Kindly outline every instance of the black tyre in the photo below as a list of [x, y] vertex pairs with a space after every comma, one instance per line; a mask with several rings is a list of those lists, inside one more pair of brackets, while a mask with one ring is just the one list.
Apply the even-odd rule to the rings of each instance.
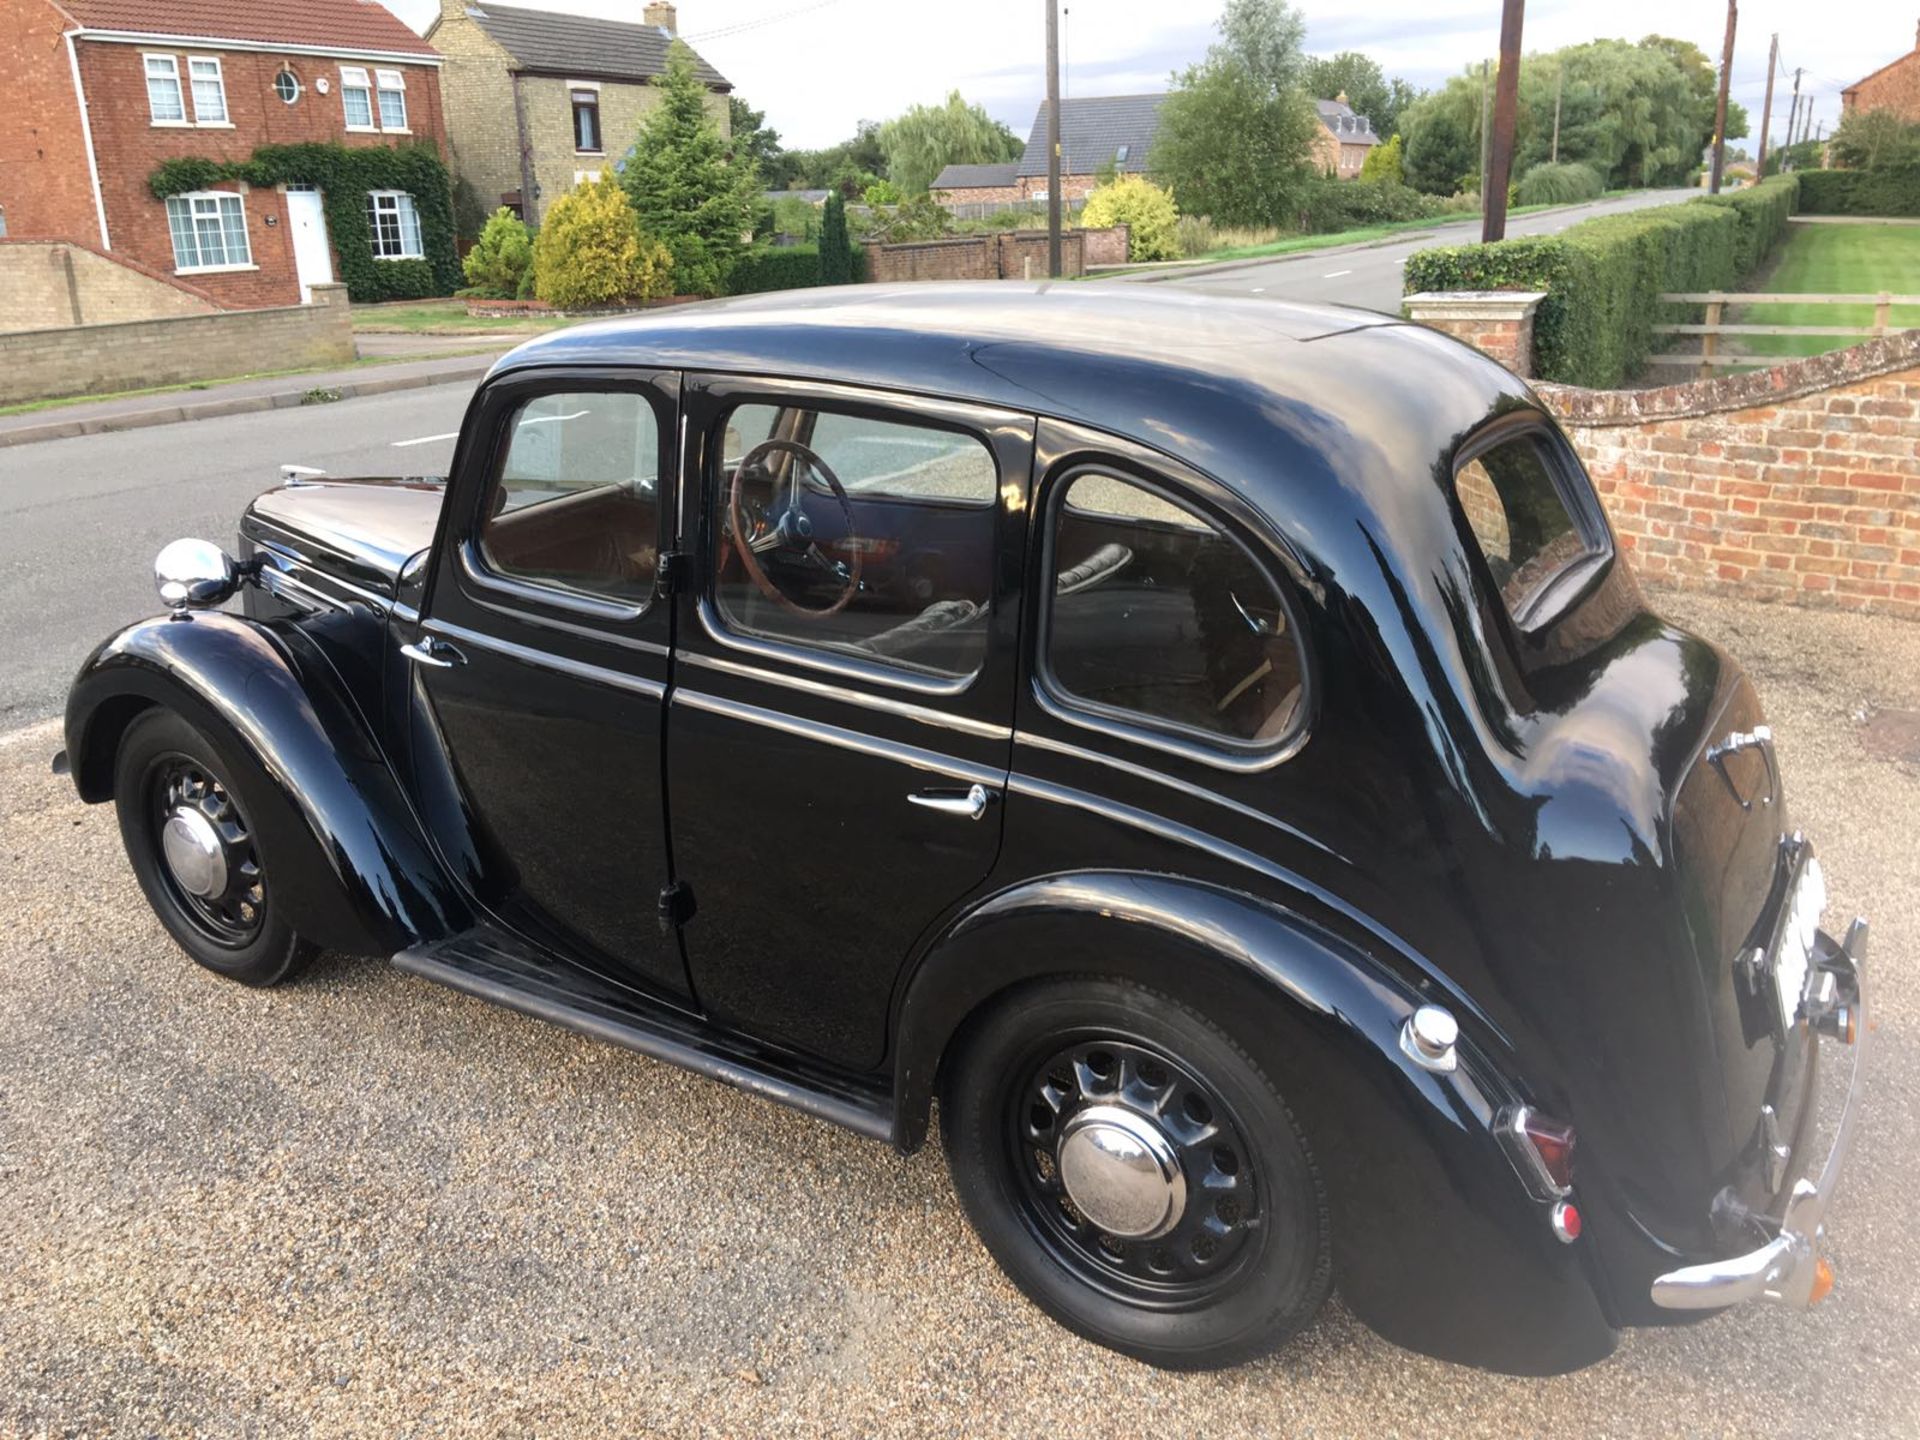
[[970, 1220], [1004, 1271], [1041, 1309], [1086, 1338], [1163, 1368], [1202, 1369], [1233, 1365], [1279, 1347], [1312, 1319], [1331, 1288], [1330, 1248], [1323, 1188], [1303, 1136], [1257, 1059], [1218, 1026], [1172, 997], [1125, 981], [1091, 977], [1046, 982], [1016, 991], [969, 1026], [942, 1074], [941, 1126], [954, 1184]]
[[155, 708], [138, 716], [123, 735], [116, 761], [115, 800], [123, 842], [138, 881], [161, 923], [196, 962], [223, 976], [253, 986], [271, 986], [293, 975], [317, 953], [279, 914], [273, 900], [266, 862], [249, 819], [248, 790], [257, 777], [225, 761], [208, 739], [175, 712]]

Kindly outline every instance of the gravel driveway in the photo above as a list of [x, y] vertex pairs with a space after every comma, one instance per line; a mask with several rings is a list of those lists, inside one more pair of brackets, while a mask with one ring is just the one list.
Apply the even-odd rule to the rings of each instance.
[[398, 975], [379, 963], [325, 958], [302, 983], [262, 994], [218, 981], [185, 962], [150, 918], [123, 859], [111, 812], [83, 807], [46, 767], [58, 735], [45, 725], [0, 742], [0, 1434], [965, 1434], [1130, 1435], [1563, 1434], [1910, 1435], [1920, 1431], [1920, 1243], [1909, 1220], [1920, 1071], [1915, 894], [1920, 891], [1920, 727], [1891, 712], [1920, 710], [1920, 625], [1667, 596], [1666, 610], [1725, 641], [1754, 668], [1776, 728], [1795, 816], [1820, 842], [1839, 919], [1857, 908], [1872, 916], [1879, 1017], [1864, 1138], [1830, 1221], [1839, 1288], [1811, 1315], [1753, 1308], [1689, 1329], [1631, 1334], [1610, 1362], [1551, 1382], [1500, 1378], [1415, 1357], [1377, 1340], [1335, 1304], [1303, 1339], [1275, 1359], [1218, 1376], [1168, 1376], [1087, 1345], [1043, 1320], [999, 1276], [959, 1216], [937, 1148], [912, 1159], [735, 1092]]

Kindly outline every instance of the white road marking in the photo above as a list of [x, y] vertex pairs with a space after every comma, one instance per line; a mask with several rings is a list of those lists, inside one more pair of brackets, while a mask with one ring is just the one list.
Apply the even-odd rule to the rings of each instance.
[[1250, 293], [1257, 294], [1264, 293], [1265, 287], [1253, 287]]
[[1328, 279], [1341, 277], [1352, 273], [1352, 269], [1345, 269], [1343, 270], [1330, 273], [1322, 277]]
[[445, 434], [441, 434], [394, 442], [390, 442], [393, 448], [402, 448], [458, 438], [458, 432], [450, 432]]

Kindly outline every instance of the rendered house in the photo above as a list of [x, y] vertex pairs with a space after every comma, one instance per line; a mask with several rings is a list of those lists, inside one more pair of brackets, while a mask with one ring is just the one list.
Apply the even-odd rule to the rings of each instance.
[[[1061, 101], [1062, 197], [1069, 202], [1083, 200], [1099, 184], [1102, 172], [1145, 174], [1148, 154], [1157, 132], [1162, 94], [1127, 96], [1070, 98]], [[948, 165], [935, 180], [930, 190], [935, 200], [945, 205], [992, 205], [1048, 198], [1048, 106], [1040, 104], [1022, 159], [1003, 165]]]
[[[604, 169], [618, 169], [660, 93], [648, 82], [662, 73], [677, 29], [676, 6], [656, 0], [646, 5], [639, 24], [493, 4], [487, 0], [441, 0], [442, 9], [426, 36], [446, 59], [443, 76], [455, 173], [471, 185], [486, 211], [504, 205], [536, 225], [551, 202]], [[729, 82], [703, 60], [698, 69], [709, 90], [709, 110], [723, 134], [730, 133]]]
[[[0, 120], [0, 226], [9, 239], [60, 240], [101, 251], [187, 285], [222, 309], [302, 303], [313, 285], [332, 282], [340, 275], [323, 196], [313, 188], [216, 179], [188, 192], [157, 198], [149, 181], [169, 161], [247, 162], [261, 146], [327, 141], [348, 146], [445, 145], [438, 56], [381, 4], [351, 0], [0, 0], [0, 83], [8, 99]], [[427, 258], [415, 197], [394, 190], [368, 194], [364, 212], [376, 261]]]

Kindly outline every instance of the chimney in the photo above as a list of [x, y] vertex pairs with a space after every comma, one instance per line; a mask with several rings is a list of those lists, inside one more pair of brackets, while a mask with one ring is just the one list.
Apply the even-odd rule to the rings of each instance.
[[643, 19], [646, 24], [660, 28], [670, 36], [677, 36], [677, 17], [676, 6], [668, 0], [649, 0], [645, 7]]
[[1347, 92], [1342, 88], [1337, 94], [1335, 98], [1336, 102], [1343, 105], [1349, 104], [1349, 98]]

